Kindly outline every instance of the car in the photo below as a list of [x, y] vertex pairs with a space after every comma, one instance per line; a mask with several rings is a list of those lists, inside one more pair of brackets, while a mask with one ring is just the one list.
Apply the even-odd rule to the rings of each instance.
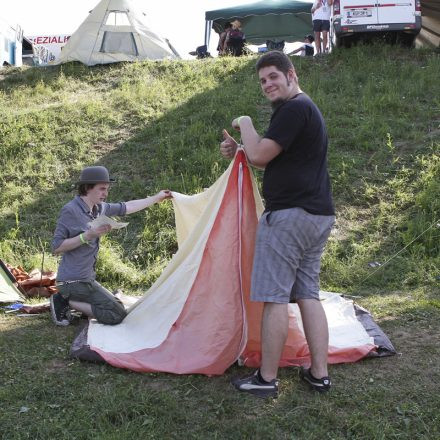
[[330, 39], [333, 47], [344, 46], [350, 46], [351, 43], [362, 38], [370, 39], [371, 37], [382, 36], [386, 39], [400, 41], [408, 45], [412, 45], [421, 28], [421, 4], [420, 0], [334, 0], [332, 8], [332, 12], [330, 32]]

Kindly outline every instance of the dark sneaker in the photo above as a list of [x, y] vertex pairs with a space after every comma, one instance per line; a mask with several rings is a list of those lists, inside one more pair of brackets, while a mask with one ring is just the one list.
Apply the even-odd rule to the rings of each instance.
[[278, 387], [279, 379], [273, 379], [272, 381], [264, 383], [258, 379], [258, 370], [256, 370], [254, 374], [250, 376], [243, 378], [236, 378], [231, 381], [232, 384], [237, 390], [250, 393], [262, 398], [270, 398], [268, 397], [277, 398], [278, 396]]
[[69, 310], [68, 303], [58, 292], [50, 296], [50, 305], [51, 315], [53, 320], [56, 325], [61, 326], [66, 326], [70, 324], [70, 322], [66, 315], [68, 310]]
[[86, 315], [83, 314], [83, 313], [70, 308], [69, 307], [66, 311], [65, 318], [66, 319], [71, 323], [78, 320], [82, 319], [84, 316], [87, 317]]
[[314, 390], [321, 393], [328, 392], [331, 387], [331, 382], [330, 377], [323, 377], [319, 379], [316, 378], [311, 374], [310, 369], [306, 369], [303, 367], [301, 367], [300, 372], [300, 378], [304, 381], [308, 383]]

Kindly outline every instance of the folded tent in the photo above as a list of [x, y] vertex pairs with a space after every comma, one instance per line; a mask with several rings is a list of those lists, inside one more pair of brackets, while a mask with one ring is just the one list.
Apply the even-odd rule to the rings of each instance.
[[[262, 304], [249, 301], [250, 284], [257, 219], [264, 208], [242, 150], [222, 176], [204, 192], [191, 196], [174, 193], [173, 200], [179, 249], [161, 275], [145, 295], [130, 308], [127, 316], [121, 324], [114, 326], [102, 325], [93, 320], [72, 344], [72, 356], [88, 360], [104, 360], [114, 366], [143, 372], [160, 371], [181, 374], [199, 373], [210, 375], [221, 374], [239, 358], [247, 366], [258, 366], [261, 358], [260, 345], [260, 328]], [[322, 292], [321, 299], [328, 318], [330, 335], [329, 363], [353, 362], [368, 356], [377, 356], [395, 353], [392, 345], [367, 312], [337, 294]], [[289, 333], [280, 366], [303, 365], [310, 362], [310, 355], [305, 338], [298, 306], [289, 304]]]

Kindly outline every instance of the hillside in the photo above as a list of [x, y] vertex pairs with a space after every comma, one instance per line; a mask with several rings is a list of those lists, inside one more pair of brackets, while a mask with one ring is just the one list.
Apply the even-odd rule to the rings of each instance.
[[[46, 268], [56, 268], [56, 261], [49, 257], [49, 245], [59, 209], [74, 193], [72, 187], [82, 166], [98, 163], [106, 165], [119, 181], [112, 189], [110, 200], [122, 200], [146, 196], [163, 187], [190, 194], [212, 184], [228, 164], [217, 154], [221, 131], [236, 115], [249, 114], [263, 132], [271, 112], [261, 95], [254, 72], [255, 59], [218, 59], [190, 62], [124, 64], [89, 68], [78, 65], [7, 72], [0, 82], [0, 129], [2, 166], [0, 204], [0, 254], [6, 261], [29, 268], [40, 267], [42, 250], [46, 252]], [[370, 274], [368, 261], [384, 262], [440, 217], [439, 160], [440, 114], [439, 55], [434, 53], [375, 47], [361, 47], [348, 52], [340, 51], [323, 60], [295, 59], [301, 86], [319, 105], [327, 122], [331, 145], [329, 162], [338, 214], [338, 221], [326, 256], [323, 279], [326, 286], [336, 289], [363, 289], [367, 286], [438, 285], [439, 230], [432, 228], [365, 283], [360, 282]], [[127, 232], [113, 235], [107, 239], [100, 267], [101, 280], [132, 287], [149, 285], [176, 248], [170, 203], [130, 218], [131, 225]]]
[[[0, 313], [0, 369], [3, 381], [0, 385], [0, 422], [5, 438], [130, 439], [134, 438], [317, 439], [431, 439], [440, 438], [440, 366], [437, 360], [440, 353], [440, 53], [377, 45], [338, 50], [324, 58], [309, 59], [293, 58], [302, 88], [317, 103], [326, 121], [330, 139], [329, 164], [338, 218], [323, 259], [322, 288], [346, 294], [371, 311], [398, 350], [399, 356], [330, 367], [335, 386], [329, 397], [316, 396], [301, 388], [295, 368], [280, 371], [283, 391], [276, 403], [257, 402], [232, 392], [228, 385], [230, 377], [244, 372], [235, 365], [219, 378], [136, 373], [69, 360], [68, 351], [77, 327], [54, 328], [48, 316], [27, 320]], [[93, 67], [71, 64], [59, 67], [3, 70], [0, 75], [0, 259], [28, 270], [41, 267], [44, 253], [44, 269], [57, 269], [57, 259], [50, 254], [50, 242], [60, 208], [75, 194], [74, 184], [83, 166], [97, 164], [105, 165], [117, 179], [110, 192], [110, 202], [150, 196], [163, 187], [191, 195], [211, 185], [229, 165], [218, 152], [222, 128], [229, 128], [234, 116], [249, 114], [262, 134], [272, 113], [261, 93], [255, 72], [256, 57], [191, 61], [151, 62]], [[98, 278], [109, 288], [121, 287], [128, 293], [140, 294], [152, 284], [177, 248], [171, 203], [163, 203], [129, 217], [128, 229], [110, 234], [103, 240], [98, 267]], [[256, 171], [257, 182], [261, 181], [261, 171]]]

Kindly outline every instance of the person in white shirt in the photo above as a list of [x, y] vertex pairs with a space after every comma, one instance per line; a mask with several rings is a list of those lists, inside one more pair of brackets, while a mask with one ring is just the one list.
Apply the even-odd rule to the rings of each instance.
[[[318, 55], [324, 52], [328, 51], [327, 45], [328, 43], [328, 33], [330, 29], [330, 25], [331, 7], [333, 3], [333, 0], [316, 0], [311, 9], [313, 25], [313, 28], [315, 36], [315, 40], [316, 54]], [[322, 45], [321, 42], [321, 32], [322, 34]]]
[[302, 46], [288, 54], [288, 55], [292, 55], [297, 53], [300, 52], [300, 56], [313, 56], [314, 54], [314, 50], [313, 45], [314, 37], [310, 34], [305, 36], [304, 43]]

